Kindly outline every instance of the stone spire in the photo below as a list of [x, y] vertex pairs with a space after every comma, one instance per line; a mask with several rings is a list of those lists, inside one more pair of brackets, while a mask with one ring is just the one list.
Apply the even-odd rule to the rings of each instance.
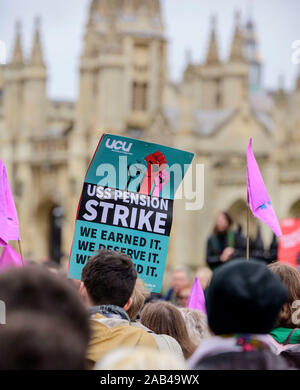
[[32, 48], [24, 74], [24, 78], [23, 109], [23, 127], [25, 132], [31, 135], [38, 134], [46, 129], [47, 125], [47, 93], [46, 89], [47, 75], [47, 70], [44, 62], [40, 37], [40, 22], [37, 17], [35, 20], [35, 25], [34, 38]]
[[40, 34], [40, 18], [36, 18], [35, 23], [35, 32], [33, 45], [31, 55], [29, 62], [29, 65], [41, 66], [45, 66], [42, 49], [41, 45]]
[[245, 27], [244, 44], [244, 54], [247, 61], [249, 65], [249, 92], [254, 93], [259, 92], [261, 89], [262, 60], [259, 52], [257, 35], [256, 32], [255, 25], [253, 21], [251, 16], [249, 16]]
[[208, 65], [215, 65], [220, 63], [216, 34], [216, 17], [214, 14], [211, 19], [211, 32], [207, 55], [205, 64]]
[[107, 19], [107, 31], [106, 36], [104, 39], [102, 51], [106, 53], [113, 54], [120, 54], [122, 46], [121, 37], [118, 30], [117, 25], [117, 11], [116, 9], [112, 9], [110, 13], [108, 14]]
[[246, 47], [246, 56], [249, 62], [255, 62], [259, 64], [263, 63], [262, 62], [258, 44], [257, 33], [256, 35], [255, 27], [253, 22], [249, 20], [246, 25], [246, 35], [245, 39]]
[[24, 59], [22, 47], [21, 38], [21, 24], [19, 20], [16, 24], [16, 35], [13, 53], [11, 63], [11, 65], [17, 66], [24, 65]]
[[235, 30], [232, 43], [231, 50], [229, 58], [229, 62], [245, 62], [246, 60], [244, 50], [244, 34], [241, 28], [240, 23], [240, 12], [236, 12], [235, 19], [236, 21], [235, 26]]

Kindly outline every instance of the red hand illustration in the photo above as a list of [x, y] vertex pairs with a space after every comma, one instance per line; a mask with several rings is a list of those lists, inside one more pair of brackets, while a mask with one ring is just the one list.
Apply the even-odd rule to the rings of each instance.
[[170, 175], [168, 171], [166, 170], [164, 170], [160, 172], [158, 176], [156, 176], [154, 183], [155, 183], [155, 187], [152, 194], [154, 196], [159, 197], [162, 189], [162, 187], [168, 183], [170, 179]]
[[155, 177], [160, 171], [164, 170], [167, 162], [165, 156], [159, 151], [149, 155], [145, 158], [148, 167], [147, 174], [149, 176], [153, 174], [154, 174]]
[[140, 193], [146, 194], [150, 194], [152, 185], [155, 179], [159, 174], [161, 172], [166, 168], [167, 162], [167, 161], [164, 155], [159, 151], [155, 152], [155, 153], [148, 155], [145, 159], [147, 163], [147, 171], [141, 185]]

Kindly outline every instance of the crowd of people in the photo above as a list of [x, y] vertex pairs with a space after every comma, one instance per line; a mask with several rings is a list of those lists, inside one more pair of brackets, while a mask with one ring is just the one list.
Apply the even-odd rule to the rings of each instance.
[[[0, 326], [0, 370], [26, 369], [31, 370], [201, 370], [249, 369], [270, 370], [276, 369], [289, 370], [300, 370], [300, 274], [297, 269], [281, 262], [251, 258], [248, 262], [244, 257], [243, 240], [240, 234], [230, 229], [232, 222], [228, 214], [222, 212], [218, 217], [213, 234], [209, 237], [207, 247], [207, 266], [200, 267], [192, 274], [191, 270], [183, 266], [173, 269], [169, 289], [163, 294], [150, 293], [138, 275], [131, 257], [118, 252], [101, 250], [88, 260], [82, 271], [81, 281], [69, 280], [54, 263], [32, 264], [25, 267], [10, 269], [0, 274], [0, 300], [6, 303], [6, 324]], [[206, 311], [188, 308], [187, 304], [196, 275], [205, 294]]]

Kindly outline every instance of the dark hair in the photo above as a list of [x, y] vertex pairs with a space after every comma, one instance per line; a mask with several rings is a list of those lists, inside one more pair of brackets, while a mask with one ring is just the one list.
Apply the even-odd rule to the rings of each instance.
[[189, 358], [194, 352], [197, 346], [194, 344], [189, 335], [186, 326], [185, 321], [180, 311], [176, 306], [169, 302], [159, 301], [154, 302], [154, 301], [145, 305], [141, 313], [140, 322], [145, 326], [157, 334], [165, 334], [174, 338], [181, 346], [185, 359]]
[[279, 318], [277, 325], [278, 327], [293, 328], [297, 328], [298, 324], [293, 321], [293, 315], [297, 308], [292, 306], [294, 301], [300, 300], [300, 272], [295, 268], [290, 265], [280, 262], [276, 262], [268, 265], [269, 270], [278, 276], [282, 282], [285, 286], [288, 292], [288, 300], [283, 306], [280, 313]]
[[71, 281], [59, 274], [50, 271], [44, 267], [39, 265], [31, 265], [25, 267], [12, 269], [0, 274], [0, 300], [5, 301], [7, 315], [12, 312], [19, 311], [27, 311], [47, 314], [50, 317], [64, 320], [68, 322], [71, 328], [78, 332], [83, 342], [87, 346], [89, 339], [89, 324], [87, 311], [82, 302], [76, 289]]
[[228, 223], [228, 225], [230, 228], [233, 223], [233, 221], [231, 217], [228, 212], [222, 212], [226, 219]]
[[83, 346], [82, 341], [78, 333], [70, 326], [70, 322], [41, 313], [26, 311], [20, 312], [13, 312], [8, 315], [6, 324], [0, 326], [0, 370], [81, 370], [85, 369], [85, 362], [86, 350]]
[[[229, 213], [225, 211], [222, 211], [218, 214], [222, 214], [225, 218], [228, 224], [228, 229], [232, 226], [233, 222], [233, 220], [229, 214]], [[214, 234], [218, 234], [217, 226], [215, 225], [213, 229]]]
[[122, 307], [127, 303], [133, 292], [137, 277], [137, 272], [131, 257], [119, 252], [105, 250], [101, 250], [94, 256], [89, 259], [82, 271], [82, 280], [89, 296], [95, 305], [100, 305], [109, 304]]

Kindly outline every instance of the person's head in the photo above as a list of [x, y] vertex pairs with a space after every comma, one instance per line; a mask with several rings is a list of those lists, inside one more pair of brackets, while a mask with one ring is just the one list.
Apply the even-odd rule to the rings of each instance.
[[50, 317], [57, 319], [61, 319], [68, 322], [71, 328], [74, 328], [79, 334], [82, 339], [83, 344], [87, 346], [89, 339], [89, 326], [88, 315], [86, 309], [82, 303], [77, 291], [72, 282], [61, 275], [53, 273], [42, 266], [35, 265], [18, 268], [14, 268], [0, 274], [0, 300], [5, 302], [7, 315], [12, 312], [19, 311], [28, 311], [42, 314], [46, 314]]
[[180, 310], [183, 317], [185, 321], [188, 332], [190, 337], [195, 344], [198, 345], [205, 339], [211, 336], [208, 328], [207, 317], [202, 311], [186, 308], [181, 308]]
[[131, 305], [127, 311], [127, 313], [131, 321], [133, 321], [136, 319], [146, 300], [150, 295], [150, 293], [146, 288], [143, 280], [138, 278], [137, 278], [133, 293], [131, 297], [132, 301]]
[[119, 252], [104, 250], [102, 250], [88, 260], [82, 271], [80, 293], [84, 300], [90, 305], [115, 305], [123, 308], [127, 310], [131, 303], [131, 297], [137, 278], [137, 272], [131, 257], [128, 256]]
[[233, 222], [231, 217], [230, 216], [227, 212], [221, 212], [217, 215], [214, 230], [215, 234], [223, 233], [229, 230]]
[[269, 270], [277, 275], [280, 279], [286, 288], [288, 292], [288, 300], [282, 307], [279, 317], [278, 321], [277, 326], [282, 327], [291, 328], [295, 328], [299, 327], [300, 319], [297, 315], [299, 313], [300, 293], [300, 272], [295, 268], [287, 264], [280, 262], [276, 262], [268, 265]]
[[187, 267], [179, 266], [173, 270], [171, 277], [171, 286], [173, 289], [175, 294], [183, 287], [190, 282], [190, 274], [189, 269], [185, 268]]
[[49, 260], [41, 264], [45, 267], [50, 271], [54, 273], [63, 273], [62, 270], [61, 265], [56, 262], [52, 260]]
[[253, 260], [236, 260], [227, 263], [218, 268], [214, 273], [206, 297], [206, 305], [208, 321], [210, 328], [216, 335], [225, 334], [243, 333], [254, 334], [265, 334], [270, 332], [274, 328], [281, 308], [287, 299], [287, 291], [279, 278], [270, 271], [264, 263]]
[[145, 326], [157, 334], [165, 334], [170, 336], [177, 340], [181, 347], [185, 358], [189, 358], [196, 348], [196, 346], [190, 338], [183, 318], [179, 309], [171, 303], [163, 301], [157, 301], [146, 304], [141, 313], [140, 322]]
[[188, 301], [192, 288], [193, 284], [191, 283], [188, 284], [179, 289], [176, 295], [177, 305], [181, 307], [186, 307]]
[[115, 349], [109, 352], [95, 365], [94, 370], [186, 370], [187, 368], [184, 360], [179, 358], [170, 352], [168, 351], [160, 351], [156, 349], [143, 347], [134, 347], [136, 348], [122, 347], [124, 348]]
[[205, 266], [201, 266], [203, 267], [199, 267], [196, 272], [196, 277], [197, 277], [202, 288], [204, 290], [208, 287], [212, 276], [212, 270], [209, 268]]
[[0, 370], [81, 370], [85, 369], [85, 363], [86, 351], [82, 347], [82, 342], [78, 333], [71, 327], [70, 322], [58, 317], [51, 316], [45, 313], [41, 313], [34, 311], [27, 311], [10, 312], [7, 317], [7, 321], [5, 325], [0, 325]]

